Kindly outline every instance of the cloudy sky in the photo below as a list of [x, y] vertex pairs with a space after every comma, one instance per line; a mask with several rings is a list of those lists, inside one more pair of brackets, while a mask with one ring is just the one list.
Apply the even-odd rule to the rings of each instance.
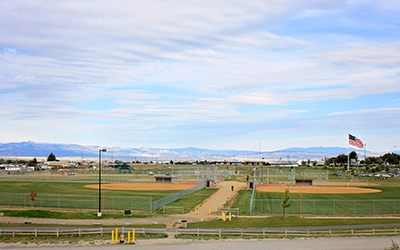
[[346, 1], [326, 0], [181, 1], [81, 0], [74, 1], [0, 0], [0, 142], [28, 141], [106, 146], [176, 148], [189, 146], [212, 149], [235, 149], [258, 150], [273, 150], [291, 147], [332, 146], [347, 147], [347, 134], [351, 133], [367, 143], [367, 150], [380, 151], [391, 151], [400, 144], [400, 0], [350, 0]]

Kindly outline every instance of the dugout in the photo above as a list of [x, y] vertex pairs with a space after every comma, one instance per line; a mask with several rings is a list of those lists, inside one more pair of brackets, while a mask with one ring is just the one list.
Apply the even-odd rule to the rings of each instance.
[[211, 179], [205, 179], [205, 185], [206, 189], [207, 187], [211, 188], [209, 187], [214, 187], [215, 185], [215, 181]]
[[175, 184], [179, 184], [179, 177], [177, 176], [158, 176], [156, 177], [155, 178], [155, 182], [158, 183], [164, 183]]
[[295, 179], [295, 185], [311, 186], [313, 186], [313, 179]]
[[254, 180], [250, 180], [246, 182], [247, 188], [249, 189], [253, 189], [255, 184], [255, 181]]

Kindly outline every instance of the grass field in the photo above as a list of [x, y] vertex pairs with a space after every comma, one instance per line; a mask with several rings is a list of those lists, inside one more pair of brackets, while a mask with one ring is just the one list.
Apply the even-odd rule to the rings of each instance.
[[[291, 206], [286, 210], [288, 214], [299, 215], [300, 211], [304, 215], [348, 216], [398, 215], [400, 214], [400, 188], [396, 185], [385, 185], [387, 184], [369, 188], [383, 191], [379, 193], [359, 194], [302, 194], [302, 202], [300, 205], [300, 193], [290, 193], [291, 202]], [[281, 201], [284, 193], [272, 192], [257, 192], [256, 190], [252, 211], [252, 215], [263, 214], [282, 214]], [[241, 190], [231, 207], [234, 208], [238, 207], [242, 215], [248, 215], [251, 196], [251, 190]]]
[[[218, 190], [219, 189], [213, 188], [209, 188], [205, 189], [202, 189], [184, 197], [180, 199], [169, 204], [167, 205], [170, 206], [184, 207], [184, 213], [187, 213], [194, 209], [197, 205], [201, 204], [204, 200], [208, 198]], [[158, 213], [162, 213], [163, 211], [162, 207], [155, 211]], [[174, 213], [179, 213], [179, 211], [174, 211]]]
[[[28, 207], [32, 206], [38, 208], [46, 207], [53, 208], [91, 209], [95, 210], [98, 209], [98, 190], [83, 187], [89, 183], [73, 182], [38, 182], [2, 181], [0, 184], [0, 189], [8, 193], [0, 192], [0, 205], [5, 206], [17, 206]], [[145, 211], [150, 212], [150, 203], [179, 191], [178, 190], [105, 190], [102, 194], [102, 204], [103, 210], [122, 210], [127, 209]], [[37, 190], [37, 195], [33, 204], [31, 203], [29, 195], [33, 188]]]

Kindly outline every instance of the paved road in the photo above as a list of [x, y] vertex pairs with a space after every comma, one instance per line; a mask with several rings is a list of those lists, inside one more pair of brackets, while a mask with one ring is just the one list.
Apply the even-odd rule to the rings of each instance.
[[[288, 249], [305, 250], [350, 250], [383, 250], [391, 246], [391, 238], [397, 243], [400, 243], [400, 236], [396, 236], [394, 237], [368, 237], [346, 238], [330, 238], [296, 239], [286, 239], [246, 240], [223, 240], [194, 242], [186, 240], [165, 239], [153, 240], [147, 240], [137, 241], [137, 245], [114, 245], [92, 246], [72, 246], [64, 247], [60, 246], [44, 247], [40, 247], [40, 249], [46, 249], [69, 250], [73, 249], [82, 250], [92, 250], [96, 249], [119, 250], [129, 249], [142, 250], [146, 249], [163, 250], [202, 250], [206, 249], [210, 250], [219, 249], [240, 250], [247, 249], [255, 250], [259, 249], [276, 250]], [[23, 247], [21, 248], [15, 247], [6, 249], [21, 249], [28, 250], [39, 249], [38, 247]]]

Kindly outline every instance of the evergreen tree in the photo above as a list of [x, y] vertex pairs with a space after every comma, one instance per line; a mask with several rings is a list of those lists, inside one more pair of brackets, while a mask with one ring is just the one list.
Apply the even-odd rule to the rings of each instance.
[[281, 205], [283, 209], [283, 217], [285, 217], [285, 212], [286, 208], [290, 207], [291, 203], [290, 205], [290, 199], [289, 190], [290, 189], [286, 188]]
[[56, 156], [52, 153], [48, 156], [47, 161], [56, 161]]

